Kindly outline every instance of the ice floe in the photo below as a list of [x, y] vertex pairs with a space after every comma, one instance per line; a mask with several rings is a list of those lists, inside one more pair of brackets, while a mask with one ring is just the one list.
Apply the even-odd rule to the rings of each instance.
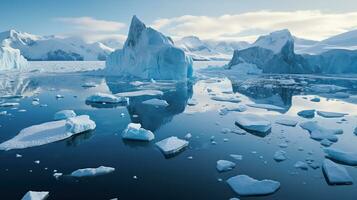
[[271, 123], [265, 119], [255, 115], [249, 114], [245, 114], [247, 115], [239, 115], [236, 119], [236, 124], [240, 127], [248, 131], [258, 132], [263, 133], [269, 132], [271, 129]]
[[323, 162], [323, 170], [326, 176], [327, 182], [330, 184], [334, 185], [347, 184], [351, 184], [353, 183], [353, 179], [352, 178], [344, 167], [333, 162], [331, 160], [325, 159]]
[[179, 152], [188, 146], [189, 142], [185, 140], [180, 139], [174, 136], [170, 136], [172, 137], [169, 137], [156, 143], [156, 146], [166, 155], [170, 155], [175, 154]]
[[237, 103], [241, 102], [241, 99], [237, 98], [239, 97], [233, 96], [214, 96], [210, 98], [213, 100], [218, 101], [229, 102], [233, 103]]
[[65, 120], [53, 121], [31, 126], [20, 131], [20, 133], [13, 138], [0, 144], [0, 150], [22, 149], [25, 148], [43, 145], [58, 141], [63, 140], [72, 136], [79, 133], [95, 129], [95, 122], [90, 119], [88, 115], [83, 115], [75, 117]]
[[150, 141], [154, 139], [155, 137], [153, 133], [149, 130], [143, 129], [145, 128], [141, 128], [141, 124], [135, 123], [130, 123], [126, 126], [128, 127], [123, 131], [122, 136], [123, 139], [134, 140], [146, 141]]
[[304, 110], [300, 111], [297, 113], [300, 117], [309, 118], [314, 118], [315, 116], [315, 110]]
[[129, 97], [146, 96], [162, 96], [163, 94], [163, 92], [159, 90], [138, 90], [140, 91], [136, 91], [124, 92], [115, 94], [116, 96], [123, 97]]
[[327, 139], [332, 142], [337, 142], [338, 139], [336, 135], [338, 134], [342, 134], [344, 130], [340, 129], [329, 129], [321, 126], [315, 121], [308, 121], [300, 124], [301, 127], [306, 130], [309, 131], [310, 135], [311, 138], [315, 140], [319, 140]]
[[269, 104], [247, 104], [247, 106], [257, 108], [269, 110], [276, 111], [284, 111], [285, 109], [281, 107]]
[[296, 126], [298, 122], [294, 120], [284, 119], [278, 119], [280, 120], [276, 120], [275, 123], [282, 125], [294, 127]]
[[234, 154], [230, 154], [230, 158], [231, 157], [236, 160], [242, 160], [243, 158], [243, 156], [242, 155]]
[[19, 106], [19, 103], [15, 102], [8, 102], [4, 103], [2, 103], [1, 102], [0, 107], [14, 107]]
[[103, 166], [101, 166], [97, 168], [88, 168], [80, 169], [73, 171], [70, 175], [74, 177], [83, 177], [96, 176], [103, 175], [114, 172], [115, 170], [115, 168]]
[[320, 98], [316, 97], [314, 98], [313, 98], [309, 101], [316, 102], [320, 102], [322, 100]]
[[169, 105], [166, 100], [159, 99], [155, 98], [147, 100], [146, 100], [142, 102], [143, 104], [155, 106], [160, 107], [165, 107], [169, 106]]
[[287, 159], [286, 156], [286, 152], [282, 150], [279, 150], [274, 153], [274, 157], [273, 157], [275, 161], [279, 162], [283, 161]]
[[107, 103], [112, 104], [121, 103], [125, 103], [129, 100], [125, 97], [118, 97], [114, 95], [110, 94], [102, 93], [97, 93], [88, 97], [87, 96], [86, 102], [93, 103]]
[[260, 181], [250, 177], [246, 175], [238, 175], [228, 179], [227, 182], [229, 185], [238, 195], [245, 196], [266, 195], [271, 194], [277, 191], [280, 187], [280, 183], [276, 181], [272, 180], [264, 180]]
[[54, 120], [60, 120], [67, 119], [72, 117], [76, 117], [76, 113], [72, 110], [64, 110], [56, 112], [54, 116]]
[[28, 191], [23, 197], [21, 200], [44, 200], [48, 198], [49, 194], [49, 192], [45, 191]]
[[308, 170], [308, 164], [306, 163], [301, 161], [297, 161], [294, 165], [294, 167], [300, 169], [304, 170]]
[[223, 172], [232, 170], [236, 165], [235, 163], [230, 161], [224, 160], [218, 160], [216, 164], [216, 167], [219, 172]]
[[317, 114], [320, 116], [327, 118], [337, 118], [344, 117], [344, 116], [349, 114], [345, 113], [331, 112], [323, 111], [317, 111]]
[[340, 150], [333, 148], [325, 148], [324, 151], [325, 152], [327, 157], [331, 159], [335, 160], [341, 163], [348, 165], [357, 166], [357, 153], [353, 152], [349, 152]]

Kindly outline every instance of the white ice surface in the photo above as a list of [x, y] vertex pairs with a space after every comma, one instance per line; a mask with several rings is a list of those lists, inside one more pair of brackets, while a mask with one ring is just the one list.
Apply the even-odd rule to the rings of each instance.
[[227, 182], [230, 186], [238, 195], [245, 196], [262, 195], [266, 195], [271, 194], [277, 191], [280, 187], [280, 183], [276, 181], [272, 180], [266, 180], [266, 179], [261, 181], [257, 180], [246, 175], [238, 175], [228, 179]]
[[332, 148], [325, 148], [324, 151], [325, 152], [327, 157], [342, 163], [348, 165], [357, 166], [357, 153], [355, 152], [351, 152], [343, 151], [338, 149]]
[[265, 133], [271, 130], [271, 123], [265, 119], [261, 117], [255, 115], [249, 114], [245, 114], [247, 115], [239, 115], [236, 119], [236, 124], [237, 124], [244, 129], [248, 130], [249, 131], [253, 131]]
[[21, 200], [43, 200], [47, 199], [48, 195], [49, 197], [49, 192], [45, 191], [28, 191], [23, 197]]
[[80, 169], [73, 171], [70, 175], [74, 177], [83, 177], [96, 176], [103, 175], [114, 172], [115, 170], [115, 168], [103, 166], [101, 166], [97, 168], [88, 168]]
[[225, 160], [218, 160], [216, 166], [216, 167], [219, 172], [223, 172], [231, 170], [237, 165], [233, 162]]
[[189, 142], [185, 140], [180, 139], [174, 136], [170, 136], [172, 137], [167, 138], [156, 143], [156, 144], [162, 152], [166, 155], [174, 154], [177, 153], [183, 149], [188, 146]]
[[325, 159], [323, 162], [323, 170], [326, 175], [327, 180], [329, 184], [351, 184], [353, 183], [353, 179], [352, 178], [344, 167], [331, 161], [332, 160]]
[[123, 131], [122, 136], [123, 139], [134, 140], [146, 141], [150, 141], [154, 139], [155, 137], [153, 133], [149, 130], [147, 130], [143, 128], [141, 128], [141, 124], [131, 123], [129, 123], [126, 129]]

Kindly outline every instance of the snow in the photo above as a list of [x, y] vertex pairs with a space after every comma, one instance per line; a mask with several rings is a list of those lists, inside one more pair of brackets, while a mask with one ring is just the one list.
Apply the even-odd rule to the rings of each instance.
[[297, 113], [300, 117], [309, 118], [313, 118], [315, 115], [315, 110], [304, 110], [300, 111]]
[[110, 94], [102, 93], [97, 93], [88, 97], [87, 97], [86, 101], [92, 103], [106, 103], [113, 104], [127, 102], [128, 100], [127, 98], [123, 97], [118, 97], [114, 95]]
[[76, 117], [76, 113], [72, 110], [64, 110], [56, 112], [54, 116], [54, 120], [60, 120], [67, 119], [72, 117]]
[[274, 160], [278, 162], [279, 162], [283, 161], [287, 159], [286, 156], [286, 152], [282, 150], [279, 150], [275, 152], [274, 155]]
[[159, 107], [166, 107], [170, 105], [165, 101], [167, 100], [163, 100], [154, 98], [152, 99], [146, 100], [142, 102], [143, 104], [156, 106]]
[[284, 111], [285, 109], [281, 107], [273, 105], [267, 104], [247, 104], [247, 106], [251, 107], [264, 109], [269, 110], [280, 111]]
[[323, 111], [317, 111], [317, 114], [320, 116], [327, 118], [337, 118], [344, 117], [344, 116], [349, 114], [345, 113], [331, 112]]
[[338, 139], [336, 135], [338, 134], [342, 134], [344, 130], [340, 129], [329, 129], [321, 126], [315, 121], [308, 121], [300, 124], [301, 128], [305, 129], [305, 130], [309, 131], [310, 135], [311, 138], [315, 140], [319, 140], [327, 139], [332, 142], [337, 142]]
[[295, 168], [298, 168], [304, 170], [308, 170], [308, 166], [307, 163], [301, 161], [297, 161], [294, 165]]
[[[9, 70], [18, 70], [25, 69], [28, 67], [28, 63], [26, 59], [23, 57], [18, 49], [14, 49], [9, 46], [4, 46], [0, 46], [0, 71]], [[1, 41], [0, 40], [0, 45], [1, 45]]]
[[74, 177], [83, 177], [96, 176], [103, 175], [111, 173], [115, 171], [115, 168], [103, 166], [101, 166], [97, 168], [88, 168], [80, 169], [73, 171], [70, 175]]
[[280, 187], [280, 183], [276, 181], [272, 180], [266, 180], [266, 179], [261, 181], [257, 180], [246, 175], [238, 175], [228, 179], [227, 182], [232, 189], [239, 195], [244, 196], [265, 195], [271, 194], [277, 191]]
[[175, 154], [179, 152], [188, 146], [189, 142], [185, 140], [180, 139], [174, 136], [170, 136], [172, 137], [169, 137], [156, 143], [156, 146], [166, 155]]
[[135, 16], [133, 16], [129, 30], [128, 36], [123, 48], [115, 51], [109, 55], [106, 61], [106, 68], [104, 72], [111, 75], [132, 76], [145, 79], [166, 80], [185, 80], [188, 78], [192, 77], [193, 71], [192, 67], [193, 63], [192, 58], [186, 55], [183, 50], [175, 46], [171, 38], [165, 36], [161, 33], [149, 27], [148, 27]]
[[129, 123], [126, 129], [123, 131], [122, 136], [123, 139], [135, 140], [146, 141], [150, 141], [154, 139], [155, 137], [153, 133], [149, 130], [147, 130], [143, 128], [141, 128], [141, 124], [133, 123]]
[[48, 195], [49, 197], [49, 192], [45, 191], [28, 191], [23, 197], [21, 200], [43, 200], [47, 199]]
[[348, 165], [357, 166], [357, 153], [353, 152], [348, 152], [337, 149], [331, 148], [325, 148], [324, 151], [325, 152], [327, 157], [337, 161], [344, 164]]
[[255, 47], [259, 47], [273, 51], [275, 54], [280, 52], [285, 44], [289, 41], [292, 42], [294, 40], [291, 34], [288, 29], [284, 29], [282, 30], [276, 31], [269, 34], [270, 35], [261, 36], [250, 46]]
[[13, 138], [0, 144], [0, 150], [22, 149], [32, 147], [43, 145], [66, 139], [78, 133], [94, 129], [95, 125], [94, 121], [90, 120], [89, 116], [85, 115], [74, 117], [66, 120], [62, 120], [43, 123], [44, 124], [34, 125], [29, 127], [22, 130]]
[[329, 184], [337, 185], [340, 184], [351, 184], [353, 183], [353, 179], [352, 178], [344, 167], [333, 162], [331, 160], [325, 159], [323, 162], [323, 170], [326, 176], [326, 178]]
[[287, 126], [295, 127], [296, 126], [298, 122], [294, 120], [284, 119], [278, 119], [280, 120], [276, 120], [275, 123]]
[[258, 132], [265, 133], [270, 131], [271, 129], [271, 123], [265, 119], [261, 117], [255, 115], [249, 114], [245, 114], [247, 115], [239, 115], [236, 120], [236, 124], [242, 128], [248, 131]]
[[163, 94], [163, 92], [159, 90], [140, 90], [138, 91], [124, 92], [115, 94], [116, 96], [123, 97], [129, 97], [146, 96], [162, 96]]
[[217, 163], [216, 167], [219, 172], [223, 172], [232, 170], [236, 165], [236, 164], [230, 161], [224, 160], [218, 160]]

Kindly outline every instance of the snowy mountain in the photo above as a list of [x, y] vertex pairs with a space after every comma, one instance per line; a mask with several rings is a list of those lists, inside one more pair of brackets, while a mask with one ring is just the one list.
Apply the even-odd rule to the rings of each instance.
[[172, 80], [183, 80], [192, 76], [193, 71], [192, 66], [192, 58], [186, 55], [182, 49], [175, 46], [171, 38], [166, 36], [152, 28], [148, 27], [135, 16], [133, 16], [129, 30], [128, 36], [123, 48], [115, 51], [107, 58], [105, 71], [103, 72], [111, 75], [132, 76], [147, 79]]
[[176, 45], [181, 48], [196, 61], [221, 60], [229, 60], [232, 56], [235, 49], [239, 49], [246, 48], [250, 43], [244, 42], [237, 42], [215, 41], [208, 41], [210, 40], [204, 41], [200, 40], [197, 36], [187, 36], [175, 41]]
[[99, 42], [91, 43], [87, 43], [82, 39], [77, 37], [73, 37], [65, 38], [53, 36], [40, 36], [34, 35], [27, 33], [19, 32], [14, 30], [11, 30], [0, 33], [0, 42], [5, 45], [11, 47], [15, 49], [19, 49], [24, 57], [29, 60], [105, 60], [108, 55], [114, 50]]
[[305, 49], [303, 49], [298, 53], [315, 54], [320, 54], [327, 51], [335, 49], [336, 49], [357, 50], [357, 30], [351, 30], [353, 31], [346, 32], [329, 38], [322, 41], [318, 42], [311, 46]]

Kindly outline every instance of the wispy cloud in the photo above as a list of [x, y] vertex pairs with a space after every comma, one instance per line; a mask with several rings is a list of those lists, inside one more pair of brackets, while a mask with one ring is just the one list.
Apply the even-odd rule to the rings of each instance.
[[317, 10], [308, 10], [288, 12], [272, 11], [267, 11], [248, 12], [235, 15], [224, 15], [215, 17], [209, 16], [198, 16], [188, 15], [171, 18], [162, 18], [153, 22], [152, 26], [174, 37], [180, 37], [190, 35], [195, 35], [205, 39], [244, 40], [252, 41], [256, 39], [258, 35], [281, 29], [287, 28], [296, 36], [310, 39], [321, 40], [340, 33], [357, 28], [357, 12], [339, 13], [324, 12]]

